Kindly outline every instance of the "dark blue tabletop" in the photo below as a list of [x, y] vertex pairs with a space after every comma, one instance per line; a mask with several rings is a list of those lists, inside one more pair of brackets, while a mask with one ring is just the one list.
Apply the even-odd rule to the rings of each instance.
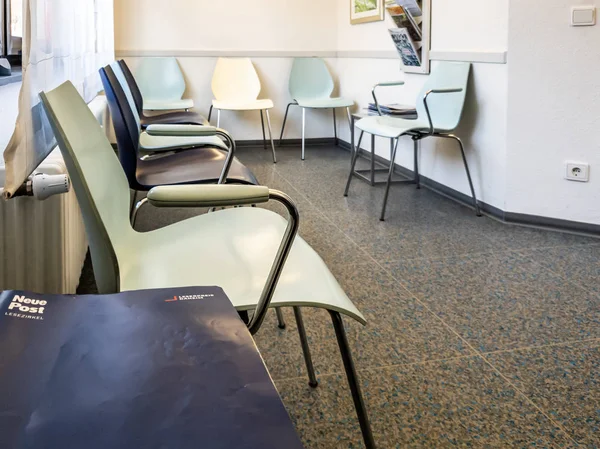
[[0, 294], [0, 448], [55, 449], [135, 449], [139, 448], [174, 449], [302, 449], [294, 428], [248, 331], [222, 290], [213, 286], [164, 290], [154, 290], [95, 296], [68, 296], [40, 295], [22, 292], [4, 292]]

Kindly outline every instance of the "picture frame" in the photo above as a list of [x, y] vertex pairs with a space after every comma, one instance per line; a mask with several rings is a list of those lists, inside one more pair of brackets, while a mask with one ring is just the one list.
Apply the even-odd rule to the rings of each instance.
[[350, 0], [350, 17], [352, 25], [373, 22], [385, 20], [385, 8], [384, 6], [385, 0]]

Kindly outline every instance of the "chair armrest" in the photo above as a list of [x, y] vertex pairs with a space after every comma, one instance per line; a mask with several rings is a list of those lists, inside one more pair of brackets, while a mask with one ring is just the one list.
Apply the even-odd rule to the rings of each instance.
[[236, 147], [236, 143], [230, 134], [226, 131], [222, 129], [210, 126], [194, 125], [162, 124], [149, 125], [146, 129], [146, 134], [153, 136], [178, 137], [204, 137], [219, 136], [228, 143], [228, 152], [223, 169], [218, 184], [223, 184], [226, 180], [235, 155]]
[[150, 204], [157, 207], [218, 207], [240, 205], [247, 205], [263, 203], [269, 201], [269, 187], [242, 185], [182, 185], [180, 186], [161, 186], [155, 187], [148, 192], [147, 197]]
[[376, 95], [376, 90], [380, 87], [391, 87], [402, 86], [406, 83], [403, 81], [392, 81], [390, 82], [382, 82], [375, 85], [372, 90], [372, 95], [374, 99], [375, 103], [379, 116], [383, 115], [381, 110], [380, 107], [378, 99]]
[[279, 202], [285, 206], [288, 212], [288, 223], [280, 245], [256, 308], [248, 327], [252, 334], [256, 334], [262, 325], [285, 264], [297, 234], [299, 223], [299, 213], [295, 204], [291, 198], [284, 193], [261, 186], [227, 185], [188, 185], [184, 186], [162, 186], [151, 189], [147, 196], [149, 203], [159, 207], [212, 207], [256, 204], [274, 200]]
[[426, 113], [427, 113], [428, 120], [430, 127], [429, 135], [433, 135], [435, 131], [427, 100], [428, 100], [429, 95], [433, 94], [452, 93], [458, 93], [463, 91], [463, 88], [444, 88], [440, 89], [432, 89], [428, 91], [425, 95], [423, 100]]

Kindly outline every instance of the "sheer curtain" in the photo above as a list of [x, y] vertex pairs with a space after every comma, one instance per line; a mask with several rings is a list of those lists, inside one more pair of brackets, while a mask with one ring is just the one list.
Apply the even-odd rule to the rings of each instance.
[[91, 101], [102, 89], [98, 69], [114, 60], [113, 0], [23, 0], [23, 82], [19, 99], [19, 115], [14, 133], [4, 153], [6, 166], [5, 197], [10, 197], [22, 183], [43, 160], [55, 146], [53, 134], [39, 100], [39, 93], [56, 87], [66, 80], [72, 81], [86, 101]]

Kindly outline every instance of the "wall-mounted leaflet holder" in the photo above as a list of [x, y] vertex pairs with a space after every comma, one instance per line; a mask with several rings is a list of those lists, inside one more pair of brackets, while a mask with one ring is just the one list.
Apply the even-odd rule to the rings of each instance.
[[396, 27], [389, 30], [392, 39], [400, 56], [403, 71], [409, 73], [430, 74], [430, 61], [429, 56], [431, 44], [431, 0], [387, 0], [386, 5], [386, 10], [395, 23]]

